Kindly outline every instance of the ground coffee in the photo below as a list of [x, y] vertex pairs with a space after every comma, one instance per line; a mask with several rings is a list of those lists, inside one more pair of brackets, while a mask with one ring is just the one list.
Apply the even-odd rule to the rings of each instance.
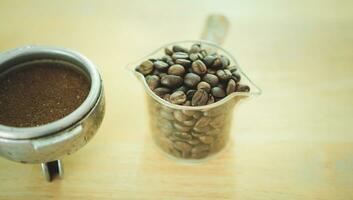
[[61, 64], [55, 63], [46, 64], [32, 64], [32, 66], [27, 66], [18, 70], [12, 71], [0, 80], [0, 124], [17, 127], [32, 127], [46, 124], [62, 118], [69, 114], [79, 107], [86, 98], [90, 89], [90, 81], [82, 74]]

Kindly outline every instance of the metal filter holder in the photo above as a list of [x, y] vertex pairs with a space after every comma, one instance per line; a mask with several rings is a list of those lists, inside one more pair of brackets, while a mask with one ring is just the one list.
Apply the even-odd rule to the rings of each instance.
[[89, 93], [84, 102], [73, 112], [61, 119], [41, 126], [24, 128], [5, 126], [0, 124], [0, 156], [16, 162], [24, 163], [41, 164], [43, 174], [47, 181], [52, 181], [56, 176], [63, 177], [63, 165], [60, 159], [66, 155], [73, 153], [85, 145], [94, 135], [97, 131], [104, 117], [105, 103], [102, 80], [98, 71], [94, 64], [85, 57], [77, 52], [61, 48], [41, 46], [25, 46], [0, 54], [0, 78], [8, 72], [22, 67], [26, 67], [26, 64], [35, 62], [44, 63], [59, 63], [76, 70], [84, 74], [89, 78], [91, 85]]

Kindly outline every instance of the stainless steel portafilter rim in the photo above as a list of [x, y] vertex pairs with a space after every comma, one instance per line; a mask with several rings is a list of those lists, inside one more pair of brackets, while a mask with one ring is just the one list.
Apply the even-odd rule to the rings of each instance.
[[86, 115], [96, 104], [101, 92], [101, 78], [97, 70], [95, 65], [84, 56], [79, 53], [78, 52], [62, 48], [43, 46], [35, 46], [27, 46], [14, 49], [4, 53], [0, 54], [0, 74], [16, 66], [27, 62], [44, 59], [49, 59], [63, 61], [74, 65], [85, 72], [91, 82], [91, 87], [88, 96], [78, 108], [68, 115], [63, 118], [50, 123], [35, 127], [26, 127], [22, 128], [3, 125], [0, 124], [0, 138], [13, 139], [19, 140], [36, 138], [46, 136], [67, 128], [71, 126], [84, 118]]

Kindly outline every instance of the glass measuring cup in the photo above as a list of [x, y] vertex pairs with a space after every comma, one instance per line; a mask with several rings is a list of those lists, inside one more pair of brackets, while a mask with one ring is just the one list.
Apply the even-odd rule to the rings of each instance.
[[[229, 138], [233, 112], [241, 101], [250, 97], [261, 94], [261, 90], [252, 82], [240, 68], [233, 56], [217, 44], [203, 40], [197, 40], [193, 41], [187, 41], [175, 42], [165, 45], [129, 66], [129, 68], [140, 81], [144, 87], [148, 104], [151, 131], [153, 139], [157, 146], [167, 154], [177, 158], [192, 160], [198, 160], [207, 158], [221, 151], [227, 145]], [[161, 58], [164, 54], [164, 49], [176, 45], [184, 47], [189, 47], [194, 43], [199, 43], [208, 51], [217, 52], [222, 55], [224, 55], [230, 59], [230, 66], [235, 66], [241, 77], [240, 83], [250, 86], [250, 92], [236, 92], [229, 95], [217, 102], [208, 105], [195, 107], [176, 105], [165, 100], [156, 95], [149, 87], [143, 75], [134, 69], [144, 61], [151, 58]], [[211, 16], [208, 21], [204, 33], [204, 38], [211, 39], [220, 42], [224, 37], [226, 28], [224, 27], [219, 19], [224, 20], [218, 16]]]

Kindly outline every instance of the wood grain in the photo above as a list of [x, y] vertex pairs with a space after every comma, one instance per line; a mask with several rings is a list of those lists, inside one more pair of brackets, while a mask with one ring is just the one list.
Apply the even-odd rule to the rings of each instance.
[[[0, 1], [0, 51], [28, 44], [40, 44], [60, 46], [80, 51], [98, 65], [103, 76], [107, 99], [107, 112], [102, 126], [95, 138], [80, 151], [64, 159], [66, 178], [47, 184], [41, 176], [39, 166], [18, 164], [0, 158], [0, 199], [150, 199], [313, 199], [353, 199], [353, 193], [353, 32], [353, 1], [302, 1], [258, 1], [209, 1], [163, 0], [140, 1], [135, 0], [123, 1], [58, 1], [8, 1]], [[207, 15], [216, 12], [228, 16], [231, 26], [223, 46], [235, 55], [243, 69], [264, 91], [263, 95], [242, 104], [236, 112], [232, 130], [233, 139], [229, 147], [217, 157], [205, 163], [193, 165], [177, 162], [166, 157], [155, 149], [148, 132], [147, 115], [143, 89], [133, 76], [125, 70], [125, 66], [164, 44], [173, 41], [199, 38]]]

